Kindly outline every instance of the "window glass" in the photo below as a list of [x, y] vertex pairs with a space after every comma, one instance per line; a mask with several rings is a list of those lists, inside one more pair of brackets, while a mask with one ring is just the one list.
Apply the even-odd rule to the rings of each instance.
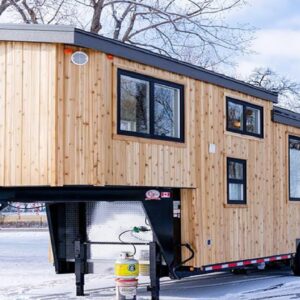
[[155, 84], [154, 87], [154, 134], [157, 135], [178, 138], [180, 137], [180, 90], [176, 88], [171, 87], [159, 84]]
[[300, 200], [300, 138], [296, 139], [290, 138], [289, 141], [290, 162], [290, 198], [299, 198]]
[[232, 201], [244, 201], [244, 186], [243, 184], [235, 183], [230, 183], [229, 186], [229, 200]]
[[129, 131], [141, 133], [150, 133], [149, 118], [149, 83], [145, 81], [135, 78], [123, 75], [121, 75], [121, 79], [120, 81], [121, 85], [120, 96], [121, 105], [120, 120], [120, 129], [125, 131]]
[[227, 158], [227, 181], [228, 197], [227, 202], [230, 204], [246, 204], [246, 160], [239, 159], [233, 158]]
[[238, 130], [242, 131], [243, 129], [243, 106], [239, 104], [233, 103], [235, 102], [228, 101], [228, 127], [234, 130]]
[[252, 104], [231, 98], [227, 97], [227, 126], [227, 130], [243, 134], [248, 135], [254, 136], [262, 138], [263, 136], [263, 107]]
[[228, 165], [229, 171], [229, 178], [232, 179], [238, 179], [243, 180], [243, 165], [244, 164], [233, 161], [229, 161], [229, 167]]
[[260, 120], [261, 120], [260, 114], [260, 110], [252, 107], [246, 107], [246, 112], [245, 110], [246, 118], [246, 131], [250, 133], [260, 134], [261, 128]]
[[159, 139], [180, 142], [184, 142], [184, 86], [163, 80], [158, 79], [124, 70], [118, 69], [118, 108], [117, 133], [145, 138]]

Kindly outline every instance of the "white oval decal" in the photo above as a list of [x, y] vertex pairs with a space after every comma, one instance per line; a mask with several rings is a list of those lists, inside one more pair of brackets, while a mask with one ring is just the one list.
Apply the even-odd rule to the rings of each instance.
[[146, 200], [159, 200], [160, 198], [160, 192], [157, 190], [148, 190], [146, 193]]

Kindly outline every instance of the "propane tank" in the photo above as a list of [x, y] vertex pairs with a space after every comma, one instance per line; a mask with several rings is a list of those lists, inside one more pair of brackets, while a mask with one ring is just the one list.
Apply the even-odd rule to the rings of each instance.
[[127, 279], [117, 278], [116, 281], [116, 300], [136, 300], [137, 294], [138, 279]]
[[119, 258], [116, 260], [115, 265], [115, 275], [117, 278], [126, 279], [135, 279], [139, 274], [139, 267], [138, 262], [130, 253], [126, 252], [121, 252]]

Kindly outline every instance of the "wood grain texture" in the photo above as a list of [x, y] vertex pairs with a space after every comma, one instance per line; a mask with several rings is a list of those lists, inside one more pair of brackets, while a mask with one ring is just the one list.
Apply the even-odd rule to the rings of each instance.
[[51, 184], [54, 157], [52, 157], [53, 138], [56, 134], [54, 125], [55, 115], [56, 89], [56, 46], [47, 44], [8, 42], [4, 43], [0, 42], [0, 62], [1, 66], [0, 79], [1, 90], [0, 95], [1, 118], [0, 125], [0, 182], [2, 186], [46, 185]]
[[[84, 66], [77, 66], [71, 63], [69, 54], [64, 52], [65, 45], [0, 42], [0, 186], [34, 186], [38, 185], [61, 186], [67, 185], [176, 187], [181, 189], [182, 211], [182, 241], [190, 243], [197, 252], [192, 264], [199, 267], [209, 264], [280, 254], [295, 251], [295, 239], [300, 237], [300, 203], [288, 202], [288, 134], [300, 135], [300, 129], [273, 123], [270, 118], [272, 103], [199, 81], [115, 57], [111, 60], [103, 53], [87, 49], [83, 49], [89, 56], [89, 62]], [[128, 70], [185, 85], [185, 143], [178, 143], [117, 135], [117, 68]], [[264, 107], [264, 139], [226, 132], [225, 95]], [[226, 157], [233, 157], [247, 160], [247, 205], [226, 205], [227, 196]], [[216, 153], [209, 153], [209, 144], [216, 144]], [[183, 257], [188, 257], [188, 253], [183, 250]]]
[[[63, 153], [63, 164], [58, 167], [58, 178], [62, 178], [60, 184], [64, 185], [81, 184], [90, 185], [155, 186], [182, 187], [195, 187], [195, 163], [196, 159], [195, 138], [195, 114], [194, 110], [195, 104], [195, 81], [189, 81], [181, 76], [169, 73], [116, 58], [112, 61], [107, 58], [105, 54], [91, 50], [86, 50], [89, 56], [89, 64], [80, 67], [70, 63], [70, 55], [66, 54], [63, 61], [64, 67], [63, 89], [59, 88], [59, 99], [64, 99], [63, 105], [58, 108], [64, 112], [58, 112], [58, 116], [63, 116], [63, 143], [58, 147]], [[117, 68], [123, 68], [167, 80], [179, 82], [188, 86], [185, 90], [185, 112], [187, 121], [186, 140], [184, 144], [172, 142], [167, 142], [117, 135], [116, 127], [117, 75]]]

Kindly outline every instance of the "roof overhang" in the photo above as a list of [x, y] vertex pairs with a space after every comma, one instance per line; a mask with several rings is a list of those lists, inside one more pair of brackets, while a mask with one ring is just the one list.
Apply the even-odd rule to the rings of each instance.
[[286, 125], [295, 127], [300, 128], [300, 114], [283, 108], [276, 106], [273, 108], [272, 115], [272, 121], [278, 123], [280, 123]]
[[102, 52], [158, 68], [212, 84], [276, 103], [278, 102], [278, 96], [277, 94], [230, 77], [210, 71], [200, 67], [161, 55], [150, 51], [95, 34], [88, 32], [69, 26], [39, 25], [15, 24], [0, 24], [0, 41], [44, 42], [47, 43], [60, 43], [98, 50]]

